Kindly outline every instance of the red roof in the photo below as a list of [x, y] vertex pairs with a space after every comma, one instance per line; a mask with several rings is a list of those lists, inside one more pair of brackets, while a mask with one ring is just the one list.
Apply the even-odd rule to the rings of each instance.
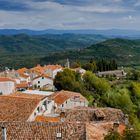
[[80, 101], [87, 101], [87, 99], [79, 93], [70, 91], [66, 91], [62, 90], [63, 91], [58, 92], [51, 96], [53, 97], [51, 97], [55, 102], [56, 103], [59, 105], [63, 104], [65, 101], [71, 98], [78, 97], [80, 97]]
[[40, 101], [39, 99], [35, 99], [27, 98], [12, 96], [0, 96], [0, 121], [27, 121], [29, 117]]
[[52, 70], [61, 69], [63, 67], [60, 65], [49, 65], [45, 66], [45, 69], [51, 69]]
[[17, 72], [21, 74], [22, 72], [22, 74], [26, 72], [28, 69], [24, 67], [25, 68], [18, 69]]
[[30, 69], [32, 72], [36, 72], [41, 74], [42, 73], [44, 72], [44, 67], [42, 67], [39, 65], [37, 65], [37, 66]]
[[28, 88], [29, 86], [29, 84], [27, 83], [19, 83], [21, 84], [16, 84], [16, 87], [19, 88]]
[[37, 79], [41, 77], [44, 77], [48, 79], [52, 80], [54, 79], [48, 76], [43, 74], [44, 75], [40, 75], [34, 78], [33, 80]]
[[4, 77], [0, 77], [0, 82], [2, 82], [6, 81], [6, 82], [10, 81], [14, 82], [16, 81], [10, 78]]
[[23, 73], [20, 73], [20, 77], [27, 78], [30, 76]]

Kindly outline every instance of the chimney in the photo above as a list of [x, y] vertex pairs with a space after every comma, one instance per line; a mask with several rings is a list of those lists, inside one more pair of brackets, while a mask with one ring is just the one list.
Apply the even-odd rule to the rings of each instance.
[[2, 140], [7, 140], [6, 129], [5, 127], [2, 127]]

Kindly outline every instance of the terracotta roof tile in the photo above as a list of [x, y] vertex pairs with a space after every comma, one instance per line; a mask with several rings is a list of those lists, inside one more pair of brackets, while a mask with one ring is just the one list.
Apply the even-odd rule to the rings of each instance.
[[10, 78], [4, 77], [0, 77], [0, 82], [6, 81], [10, 81], [15, 82], [15, 80]]
[[27, 97], [29, 98], [14, 96], [0, 96], [0, 121], [27, 121], [29, 117], [37, 105], [40, 101], [37, 97], [37, 99], [32, 98], [34, 99]]
[[19, 83], [21, 84], [16, 84], [16, 88], [28, 88], [29, 86], [29, 84], [27, 83]]
[[43, 68], [48, 69], [54, 70], [62, 68], [62, 66], [60, 65], [48, 65]]
[[19, 73], [20, 77], [27, 78], [30, 76], [28, 75], [27, 75], [24, 73], [20, 73], [20, 75]]
[[40, 75], [34, 78], [33, 80], [37, 79], [41, 77], [45, 77], [45, 78], [53, 80], [54, 79], [44, 74], [43, 74], [41, 75]]
[[44, 67], [42, 67], [39, 65], [37, 65], [37, 66], [30, 69], [32, 72], [36, 72], [42, 74], [44, 71]]
[[25, 68], [18, 69], [17, 72], [21, 74], [21, 73], [25, 73], [28, 69], [24, 67]]
[[39, 95], [35, 94], [37, 95], [33, 94], [29, 94], [17, 92], [8, 96], [23, 98], [32, 99], [42, 100], [47, 96], [43, 95]]

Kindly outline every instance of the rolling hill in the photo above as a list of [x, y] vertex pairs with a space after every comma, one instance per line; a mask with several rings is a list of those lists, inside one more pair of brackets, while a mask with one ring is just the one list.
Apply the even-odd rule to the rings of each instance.
[[4, 67], [10, 67], [17, 68], [25, 66], [30, 67], [34, 66], [38, 63], [44, 63], [40, 60], [45, 56], [49, 56], [53, 53], [57, 52], [61, 54], [62, 51], [67, 51], [74, 50], [76, 51], [82, 48], [85, 48], [89, 46], [98, 42], [100, 42], [106, 39], [104, 36], [98, 35], [88, 35], [80, 34], [82, 35], [74, 34], [54, 34], [36, 35], [19, 34], [15, 35], [0, 35], [0, 69], [4, 69]]
[[34, 36], [23, 34], [19, 34], [17, 35], [1, 35], [0, 38], [0, 53], [1, 55], [8, 54], [17, 54], [24, 53], [22, 54], [39, 53], [37, 54], [44, 53], [53, 52], [65, 50], [76, 49], [87, 47], [92, 44], [105, 40], [106, 38], [102, 36], [98, 35], [79, 35], [71, 34], [53, 35], [50, 34]]
[[[53, 60], [52, 61], [54, 62], [59, 60], [60, 63], [63, 59], [69, 58], [72, 60], [77, 60], [86, 61], [92, 59], [90, 58], [97, 59], [104, 59], [102, 58], [109, 59], [116, 59], [116, 60], [120, 66], [123, 65], [140, 65], [140, 40], [132, 40], [122, 39], [116, 38], [118, 39], [110, 39], [96, 44], [89, 46], [91, 47], [84, 48], [80, 50], [76, 51], [72, 51], [66, 52], [59, 54], [55, 54], [51, 56], [52, 57], [47, 56], [41, 60], [45, 62]], [[57, 57], [58, 55], [60, 57]], [[56, 57], [54, 57], [55, 55]], [[50, 59], [51, 58], [53, 59]]]
[[82, 62], [89, 61], [87, 60], [94, 59], [115, 59], [121, 67], [122, 66], [136, 66], [140, 65], [140, 40], [134, 40], [115, 38], [117, 39], [108, 39], [108, 41], [105, 37], [98, 35], [83, 35], [67, 34], [57, 35], [51, 34], [34, 36], [22, 34], [17, 34], [19, 35], [7, 35], [9, 36], [1, 35], [0, 38], [0, 69], [4, 69], [4, 67], [12, 67], [17, 68], [26, 66], [27, 67], [31, 67], [39, 63], [43, 65], [43, 64], [52, 63], [59, 63], [63, 64], [65, 63], [67, 58], [68, 58], [72, 61], [80, 60]]

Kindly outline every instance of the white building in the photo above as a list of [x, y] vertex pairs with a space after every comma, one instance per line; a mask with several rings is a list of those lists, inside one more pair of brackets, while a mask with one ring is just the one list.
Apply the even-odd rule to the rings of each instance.
[[9, 78], [4, 77], [0, 77], [0, 94], [4, 95], [8, 95], [14, 93], [15, 91], [15, 81]]
[[80, 73], [82, 75], [86, 73], [86, 70], [80, 67], [79, 68], [71, 69], [74, 70], [76, 72]]
[[19, 74], [19, 77], [20, 83], [24, 83], [27, 82], [27, 83], [31, 82], [31, 78], [30, 78], [29, 74], [25, 74], [27, 73], [23, 74]]
[[56, 111], [60, 109], [60, 110], [67, 109], [71, 109], [75, 107], [86, 107], [88, 106], [88, 102], [86, 98], [79, 93], [75, 92], [67, 91], [62, 90], [62, 91], [55, 93], [51, 98], [53, 101], [54, 99]]
[[45, 95], [37, 95], [21, 93], [14, 93], [14, 94], [7, 96], [0, 96], [0, 111], [2, 114], [1, 118], [0, 116], [0, 121], [23, 121], [21, 122], [30, 121], [34, 121], [36, 117], [36, 116], [41, 115], [49, 114], [54, 112], [54, 101], [47, 99], [49, 98]]
[[32, 84], [32, 85], [38, 87], [36, 88], [41, 88], [45, 87], [43, 88], [53, 89], [53, 79], [47, 76], [43, 75], [41, 76], [39, 76], [33, 79]]
[[58, 72], [62, 71], [62, 66], [58, 65], [48, 65], [44, 67], [45, 71], [44, 74], [49, 76], [50, 77], [54, 79]]

